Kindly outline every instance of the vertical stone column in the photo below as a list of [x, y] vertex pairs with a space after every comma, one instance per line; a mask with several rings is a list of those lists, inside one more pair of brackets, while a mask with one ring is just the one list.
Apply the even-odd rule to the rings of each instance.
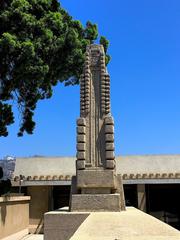
[[92, 168], [115, 169], [114, 142], [114, 122], [112, 117], [110, 113], [110, 78], [105, 65], [105, 56], [103, 48], [101, 45], [90, 45], [87, 49], [84, 70], [80, 80], [80, 117], [77, 121], [77, 170], [89, 169]]
[[[116, 207], [112, 207], [113, 210], [120, 210], [122, 203], [120, 205], [120, 199], [119, 194], [113, 195], [118, 190], [118, 182], [116, 174], [116, 169], [114, 149], [114, 121], [111, 115], [110, 102], [110, 77], [107, 71], [105, 63], [105, 53], [102, 45], [91, 45], [87, 47], [84, 69], [80, 79], [80, 117], [77, 121], [77, 145], [76, 178], [75, 182], [76, 187], [76, 191], [79, 195], [78, 196], [72, 195], [71, 210], [80, 210], [87, 209], [83, 206], [82, 199], [87, 199], [95, 197], [97, 203], [97, 193], [98, 195], [98, 199], [114, 199]], [[100, 206], [96, 209], [109, 209], [108, 200], [104, 207], [103, 203], [106, 200], [99, 201], [102, 202], [102, 208]], [[82, 204], [81, 209], [77, 205], [77, 200]], [[119, 184], [121, 184], [121, 180]]]
[[138, 184], [137, 187], [138, 204], [138, 208], [142, 211], [146, 212], [146, 197], [145, 184]]

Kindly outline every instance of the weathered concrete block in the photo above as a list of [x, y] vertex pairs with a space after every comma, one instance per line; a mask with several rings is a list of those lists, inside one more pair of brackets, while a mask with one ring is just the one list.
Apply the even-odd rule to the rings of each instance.
[[77, 154], [77, 159], [81, 160], [85, 160], [85, 155], [86, 157], [85, 151], [78, 151]]
[[78, 134], [77, 137], [77, 142], [80, 143], [85, 143], [86, 141], [86, 136], [83, 134]]
[[85, 85], [83, 85], [85, 84], [81, 85], [81, 90], [84, 91], [85, 89]]
[[[78, 119], [77, 120], [77, 125], [80, 126], [86, 126], [86, 119], [84, 118], [80, 118]], [[84, 98], [83, 99], [84, 101]]]
[[106, 168], [109, 169], [114, 169], [115, 167], [115, 161], [113, 160], [106, 160]]
[[76, 162], [76, 166], [78, 170], [79, 170], [85, 169], [85, 160], [77, 160]]
[[106, 86], [102, 84], [101, 87], [101, 92], [105, 92]]
[[105, 125], [105, 133], [112, 133], [110, 134], [114, 133], [114, 126], [112, 125]]
[[101, 99], [101, 103], [105, 103], [105, 96], [102, 96]]
[[114, 119], [111, 117], [106, 117], [105, 120], [105, 124], [110, 125], [114, 125]]
[[106, 113], [110, 113], [110, 107], [107, 105], [106, 104], [105, 111]]
[[[91, 92], [90, 91], [89, 87], [86, 87], [85, 92], [87, 95]], [[88, 99], [87, 100], [88, 102]]]
[[77, 133], [80, 134], [85, 134], [86, 132], [86, 127], [84, 126], [78, 126], [77, 129]]
[[111, 160], [115, 159], [115, 156], [114, 151], [106, 151], [106, 159], [110, 160], [113, 159]]
[[110, 104], [106, 103], [106, 109], [110, 109]]
[[114, 144], [115, 143], [108, 143], [107, 141], [106, 146], [106, 150], [111, 151], [109, 150], [113, 151], [115, 149]]
[[85, 106], [86, 112], [89, 112], [89, 105], [87, 105]]
[[90, 75], [90, 71], [86, 69], [85, 76], [85, 78], [88, 78]]
[[85, 143], [77, 143], [77, 151], [85, 151], [85, 147], [86, 149], [85, 144]]
[[[80, 103], [83, 104], [84, 104], [85, 98], [84, 94], [83, 96], [82, 94], [80, 98]], [[77, 121], [77, 125], [81, 125], [78, 123], [78, 119]]]
[[[89, 68], [86, 68], [84, 73], [85, 77], [90, 75], [90, 73], [91, 73]], [[87, 59], [86, 58], [86, 60], [87, 60]]]
[[105, 134], [105, 141], [108, 142], [114, 142], [114, 134]]
[[116, 212], [121, 210], [120, 205], [121, 207], [120, 198], [120, 194], [79, 194], [76, 194], [72, 195], [71, 209], [69, 210], [76, 212], [95, 212], [97, 211], [102, 212], [104, 211], [109, 212], [107, 211], [111, 212], [115, 211]]
[[77, 172], [77, 187], [80, 188], [115, 188], [115, 172], [112, 170], [83, 170]]

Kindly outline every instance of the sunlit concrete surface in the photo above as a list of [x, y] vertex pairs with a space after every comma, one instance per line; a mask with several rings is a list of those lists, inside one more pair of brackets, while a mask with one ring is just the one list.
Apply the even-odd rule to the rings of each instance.
[[180, 240], [180, 231], [179, 231], [164, 223], [155, 218], [136, 209], [128, 206], [127, 210], [119, 213], [96, 213], [90, 214], [70, 239], [71, 240], [130, 240]]
[[30, 234], [21, 239], [22, 240], [43, 240], [43, 234]]

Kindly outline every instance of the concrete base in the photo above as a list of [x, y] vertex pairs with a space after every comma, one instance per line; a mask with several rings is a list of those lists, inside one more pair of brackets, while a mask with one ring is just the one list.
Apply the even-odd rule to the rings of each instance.
[[114, 170], [98, 170], [100, 169], [95, 170], [91, 170], [87, 169], [89, 170], [78, 170], [77, 173], [77, 187], [78, 189], [89, 188], [103, 188], [116, 189], [116, 175]]
[[[115, 177], [115, 179], [116, 191], [115, 188], [112, 194], [112, 189], [108, 188], [102, 187], [89, 188], [89, 187], [81, 189], [81, 194], [77, 187], [77, 181], [79, 179], [74, 176], [72, 177], [70, 205], [70, 212], [74, 212], [72, 211], [79, 212], [112, 212], [116, 211], [119, 212], [123, 210], [125, 210], [125, 204], [123, 187], [121, 174], [117, 177]], [[113, 176], [113, 171], [109, 171], [108, 175], [109, 174]], [[102, 175], [103, 174], [108, 171], [102, 171]], [[94, 171], [89, 171], [92, 172]]]
[[102, 240], [100, 239], [107, 240], [161, 240], [180, 240], [180, 232], [166, 224], [153, 217], [138, 210], [132, 207], [127, 207], [127, 211], [117, 212], [98, 212], [90, 213], [62, 212], [58, 211], [54, 212], [50, 212], [45, 214], [44, 232], [44, 240]]
[[119, 212], [121, 211], [120, 194], [75, 194], [71, 196], [71, 211], [74, 212], [97, 212]]

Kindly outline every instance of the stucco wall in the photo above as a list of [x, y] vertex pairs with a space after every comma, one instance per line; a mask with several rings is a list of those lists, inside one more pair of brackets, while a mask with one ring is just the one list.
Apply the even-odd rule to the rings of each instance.
[[18, 196], [20, 197], [0, 197], [0, 239], [2, 239], [11, 235], [15, 234], [24, 230], [28, 230], [24, 232], [28, 232], [29, 218], [29, 203], [30, 197], [26, 196], [27, 197]]
[[[180, 173], [180, 155], [137, 155], [133, 156], [116, 156], [116, 166], [118, 174], [126, 174], [159, 173]], [[25, 177], [32, 176], [52, 176], [57, 175], [57, 176], [61, 175], [65, 176], [66, 175], [71, 175], [69, 176], [75, 175], [75, 162], [76, 158], [72, 157], [42, 157], [40, 158], [17, 158], [16, 161], [14, 176], [24, 175]]]
[[30, 233], [40, 233], [43, 231], [44, 217], [44, 213], [49, 211], [51, 207], [51, 198], [52, 200], [51, 193], [51, 187], [45, 186], [31, 186], [33, 187], [28, 187], [27, 190], [28, 195], [31, 196], [29, 216], [29, 229]]

